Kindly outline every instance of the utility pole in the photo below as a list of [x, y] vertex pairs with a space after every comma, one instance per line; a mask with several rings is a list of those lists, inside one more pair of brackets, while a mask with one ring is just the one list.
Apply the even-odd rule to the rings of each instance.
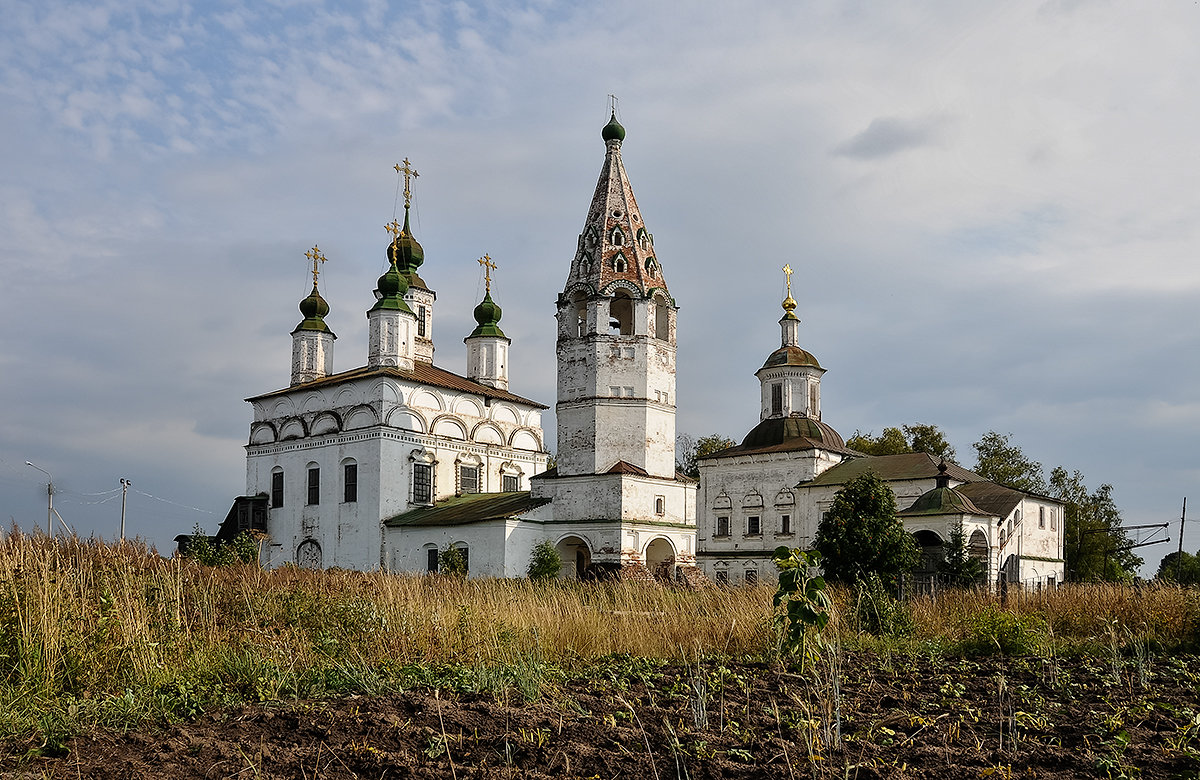
[[1176, 584], [1181, 583], [1181, 573], [1182, 565], [1184, 525], [1186, 513], [1186, 497], [1184, 497], [1180, 521], [1179, 540], [1176, 568]]
[[120, 483], [122, 487], [122, 500], [121, 511], [120, 534], [120, 540], [123, 542], [125, 538], [126, 499], [128, 490], [132, 483], [129, 479], [121, 478]]
[[47, 518], [47, 535], [52, 537], [52, 520], [54, 512], [53, 507], [53, 479], [51, 474], [46, 470], [26, 460], [25, 464], [41, 472], [46, 475], [48, 479], [47, 490], [48, 503]]

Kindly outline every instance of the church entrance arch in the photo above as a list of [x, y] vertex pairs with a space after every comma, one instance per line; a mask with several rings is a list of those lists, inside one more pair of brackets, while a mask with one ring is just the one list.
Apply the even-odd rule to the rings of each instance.
[[657, 581], [674, 581], [676, 570], [676, 551], [670, 540], [664, 537], [658, 537], [649, 542], [645, 549], [644, 558], [645, 564]]
[[566, 536], [555, 545], [562, 563], [559, 576], [560, 579], [584, 579], [587, 575], [591, 562], [591, 549], [585, 540], [578, 536]]
[[926, 593], [934, 592], [936, 588], [935, 580], [939, 564], [943, 556], [943, 540], [936, 532], [929, 530], [920, 530], [912, 534], [920, 549], [920, 557], [913, 573], [914, 585], [917, 592]]

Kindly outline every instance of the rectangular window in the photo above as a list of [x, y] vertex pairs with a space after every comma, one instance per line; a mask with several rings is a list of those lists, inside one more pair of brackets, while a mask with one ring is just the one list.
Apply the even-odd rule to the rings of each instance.
[[747, 536], [757, 536], [761, 535], [761, 525], [759, 516], [749, 516], [747, 519], [746, 532]]
[[271, 505], [272, 508], [279, 508], [283, 506], [284, 486], [284, 475], [282, 471], [277, 471], [272, 474]]
[[621, 388], [617, 386], [610, 386], [610, 397], [621, 397]]
[[627, 386], [623, 388], [624, 390], [624, 396], [632, 398], [634, 395], [634, 387]]
[[783, 409], [782, 384], [776, 383], [771, 385], [771, 414], [777, 416], [783, 414]]
[[417, 319], [417, 335], [421, 337], [426, 336], [426, 306], [418, 306]]
[[427, 571], [430, 573], [437, 573], [439, 565], [439, 551], [435, 548], [427, 550]]
[[780, 530], [780, 534], [784, 535], [788, 535], [792, 534], [790, 515], [786, 514], [781, 515]]
[[344, 502], [351, 503], [357, 501], [357, 464], [344, 464]]
[[665, 496], [655, 496], [655, 512], [657, 515], [661, 515], [665, 514]]
[[744, 574], [744, 582], [748, 585], [754, 585], [758, 583], [758, 573], [756, 569], [747, 569]]
[[716, 524], [715, 536], [723, 537], [730, 536], [729, 517], [725, 516], [717, 517]]
[[728, 585], [729, 580], [728, 571], [724, 570], [717, 570], [715, 573], [715, 582], [719, 585]]
[[412, 502], [420, 504], [432, 504], [432, 465], [423, 463], [413, 463], [413, 495]]
[[460, 493], [464, 494], [480, 492], [479, 477], [479, 468], [475, 466], [460, 466]]
[[312, 467], [308, 469], [307, 496], [307, 505], [319, 505], [320, 501], [320, 471], [319, 467]]
[[1044, 507], [1039, 507], [1039, 528], [1042, 529], [1046, 528], [1045, 517], [1046, 512]]
[[520, 475], [506, 475], [508, 474], [502, 476], [502, 488], [503, 492], [515, 492], [520, 490]]

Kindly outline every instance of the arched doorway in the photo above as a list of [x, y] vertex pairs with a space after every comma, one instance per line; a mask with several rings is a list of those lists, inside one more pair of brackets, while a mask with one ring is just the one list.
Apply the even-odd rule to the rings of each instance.
[[584, 579], [587, 575], [588, 569], [591, 565], [591, 553], [590, 548], [586, 541], [578, 536], [566, 536], [555, 545], [562, 563], [559, 576], [560, 579]]
[[936, 532], [929, 530], [920, 530], [913, 534], [920, 551], [918, 562], [913, 572], [914, 585], [917, 592], [933, 592], [938, 569], [944, 555], [943, 540]]
[[657, 537], [646, 546], [644, 556], [645, 565], [657, 581], [674, 581], [676, 570], [675, 558], [676, 554], [675, 549], [670, 540], [664, 537]]

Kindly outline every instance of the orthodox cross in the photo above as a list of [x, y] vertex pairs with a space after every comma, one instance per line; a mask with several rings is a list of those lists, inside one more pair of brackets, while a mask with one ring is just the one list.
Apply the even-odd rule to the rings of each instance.
[[490, 295], [490, 273], [498, 267], [496, 263], [491, 260], [490, 255], [486, 254], [478, 260], [479, 264], [485, 268], [485, 289]]
[[314, 287], [317, 286], [319, 271], [319, 264], [326, 262], [327, 258], [322, 253], [316, 244], [312, 249], [305, 253], [305, 257], [312, 261], [313, 265], [313, 275]]
[[618, 105], [618, 99], [615, 95], [610, 93], [608, 96], [610, 105], [610, 112], [615, 115]]
[[394, 167], [398, 174], [403, 174], [405, 183], [403, 191], [406, 209], [411, 205], [411, 179], [419, 176], [418, 172], [412, 168], [409, 160], [406, 157], [403, 161], [403, 165], [397, 163]]
[[793, 269], [790, 268], [790, 264], [786, 264], [782, 269], [786, 276], [787, 282], [787, 296], [791, 298], [791, 284], [790, 286], [791, 277], [793, 273]]
[[395, 220], [385, 225], [385, 230], [393, 236], [393, 240], [399, 237], [399, 235], [402, 231], [402, 227], [398, 221]]

